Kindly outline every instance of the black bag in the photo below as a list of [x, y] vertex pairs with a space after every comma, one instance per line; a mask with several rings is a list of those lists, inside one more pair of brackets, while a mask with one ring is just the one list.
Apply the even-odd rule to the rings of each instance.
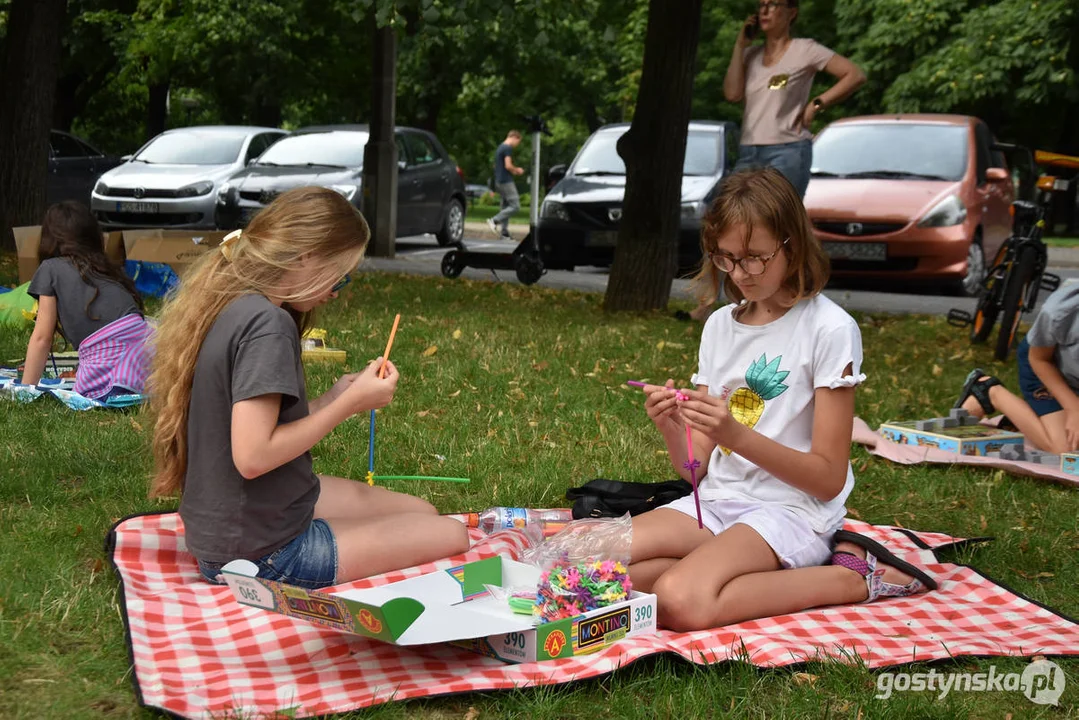
[[594, 479], [577, 488], [567, 489], [566, 498], [573, 501], [572, 512], [573, 519], [611, 517], [620, 517], [628, 512], [633, 516], [656, 508], [671, 502], [692, 492], [692, 484], [682, 479], [657, 483], [622, 482], [604, 479]]

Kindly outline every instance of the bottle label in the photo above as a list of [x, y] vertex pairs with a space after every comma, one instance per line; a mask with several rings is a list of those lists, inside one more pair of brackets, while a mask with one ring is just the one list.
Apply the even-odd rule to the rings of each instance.
[[498, 519], [499, 529], [524, 529], [527, 525], [527, 511], [523, 508], [501, 508]]

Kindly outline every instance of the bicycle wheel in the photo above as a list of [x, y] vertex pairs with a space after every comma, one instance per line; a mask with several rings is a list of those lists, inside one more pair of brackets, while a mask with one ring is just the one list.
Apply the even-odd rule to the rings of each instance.
[[[991, 334], [996, 322], [1000, 307], [1001, 296], [1004, 284], [1001, 277], [990, 275], [985, 279], [985, 286], [981, 294], [971, 327], [970, 340], [972, 344], [980, 344], [986, 342]], [[999, 250], [989, 271], [990, 273], [999, 272], [1004, 260], [1009, 244], [1005, 243]]]
[[980, 344], [985, 342], [989, 337], [995, 325], [999, 310], [998, 298], [1000, 283], [996, 282], [992, 290], [987, 290], [982, 296], [976, 309], [971, 327], [970, 340], [972, 344]]
[[1001, 319], [1001, 325], [994, 356], [1000, 361], [1006, 360], [1014, 344], [1023, 309], [1023, 305], [1030, 285], [1035, 279], [1035, 268], [1037, 261], [1035, 248], [1025, 247], [1020, 249], [1019, 256], [1011, 274], [1006, 278]]

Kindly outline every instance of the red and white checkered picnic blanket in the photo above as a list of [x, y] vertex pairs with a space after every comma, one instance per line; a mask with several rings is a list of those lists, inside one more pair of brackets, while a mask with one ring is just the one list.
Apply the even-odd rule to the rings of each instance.
[[[271, 715], [274, 711], [294, 709], [295, 717], [310, 717], [416, 697], [562, 683], [608, 673], [646, 655], [670, 651], [698, 664], [740, 660], [767, 667], [785, 666], [827, 656], [848, 662], [857, 656], [870, 668], [967, 655], [990, 656], [1079, 655], [1079, 625], [998, 585], [971, 568], [939, 562], [932, 552], [957, 541], [945, 534], [912, 532], [848, 520], [846, 527], [886, 543], [895, 553], [932, 573], [941, 585], [937, 592], [863, 605], [830, 607], [689, 634], [661, 631], [653, 636], [627, 638], [595, 654], [561, 660], [514, 665], [445, 645], [402, 647], [339, 632], [237, 603], [228, 588], [202, 582], [194, 560], [185, 550], [182, 525], [177, 514], [140, 515], [119, 521], [107, 539], [121, 583], [137, 691], [143, 704], [186, 717]], [[463, 556], [340, 586], [336, 590], [383, 584], [501, 553], [515, 558], [528, 544], [523, 535], [512, 530], [487, 538], [473, 530], [473, 548]]]

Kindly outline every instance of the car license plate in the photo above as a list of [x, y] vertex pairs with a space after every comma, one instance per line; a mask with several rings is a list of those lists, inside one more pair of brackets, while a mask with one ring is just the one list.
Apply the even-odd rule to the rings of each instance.
[[117, 212], [148, 214], [156, 214], [159, 210], [159, 203], [137, 202], [116, 202], [116, 208]]
[[1053, 189], [1056, 191], [1064, 191], [1068, 190], [1069, 183], [1068, 179], [1058, 178], [1054, 180]]
[[618, 231], [595, 231], [589, 233], [588, 239], [586, 245], [593, 247], [615, 247], [617, 243]]
[[887, 245], [883, 243], [841, 242], [823, 242], [823, 248], [831, 259], [843, 259], [867, 261], [885, 261], [887, 257]]

